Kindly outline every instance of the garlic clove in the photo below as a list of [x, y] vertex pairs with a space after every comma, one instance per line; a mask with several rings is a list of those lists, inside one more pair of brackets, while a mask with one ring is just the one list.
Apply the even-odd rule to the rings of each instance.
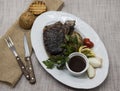
[[88, 59], [90, 64], [94, 67], [96, 68], [100, 68], [102, 65], [102, 58], [96, 57], [92, 57], [94, 58], [90, 58]]
[[87, 70], [88, 77], [91, 79], [95, 77], [96, 73], [96, 71], [93, 66], [89, 64], [89, 66]]

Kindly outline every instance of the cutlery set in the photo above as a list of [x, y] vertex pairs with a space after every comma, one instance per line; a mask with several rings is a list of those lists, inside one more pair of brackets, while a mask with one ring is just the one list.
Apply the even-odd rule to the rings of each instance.
[[35, 74], [34, 73], [33, 66], [31, 60], [30, 53], [27, 40], [25, 33], [24, 36], [24, 42], [25, 56], [26, 66], [25, 66], [20, 57], [18, 54], [18, 52], [17, 52], [13, 42], [12, 39], [8, 36], [9, 37], [5, 38], [5, 40], [7, 44], [7, 45], [15, 57], [20, 67], [23, 74], [27, 80], [30, 80], [28, 81], [32, 84], [35, 84], [36, 82]]

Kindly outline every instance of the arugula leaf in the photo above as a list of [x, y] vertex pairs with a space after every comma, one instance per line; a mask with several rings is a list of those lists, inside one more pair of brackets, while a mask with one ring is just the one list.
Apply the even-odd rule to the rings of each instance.
[[66, 42], [67, 41], [69, 41], [70, 37], [69, 35], [65, 35]]
[[65, 67], [66, 62], [68, 61], [68, 57], [64, 57], [61, 61], [60, 64], [57, 65], [57, 68], [60, 70], [64, 69]]
[[48, 69], [52, 69], [54, 67], [54, 63], [51, 61], [47, 60], [42, 62], [47, 66]]

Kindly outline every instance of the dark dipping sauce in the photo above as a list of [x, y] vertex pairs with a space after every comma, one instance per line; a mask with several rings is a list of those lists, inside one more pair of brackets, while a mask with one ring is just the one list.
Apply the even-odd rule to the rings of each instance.
[[71, 70], [75, 72], [80, 72], [85, 69], [86, 65], [85, 59], [83, 57], [77, 56], [72, 57], [69, 61], [68, 64], [68, 65]]

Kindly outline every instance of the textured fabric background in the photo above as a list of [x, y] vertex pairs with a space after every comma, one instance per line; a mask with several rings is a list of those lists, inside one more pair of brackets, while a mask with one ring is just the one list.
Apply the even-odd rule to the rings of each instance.
[[[82, 90], [85, 91], [120, 91], [120, 50], [119, 52], [120, 46], [120, 0], [63, 0], [65, 3], [65, 5], [62, 11], [65, 11], [73, 14], [79, 17], [93, 27], [93, 28], [97, 33], [104, 43], [107, 49], [110, 61], [110, 68], [108, 77], [104, 83], [98, 87], [91, 90]], [[13, 89], [4, 84], [0, 83], [0, 91], [45, 91], [81, 91], [79, 90], [73, 89], [69, 87], [65, 86], [54, 79], [46, 72], [43, 69], [39, 64], [34, 54], [32, 56], [33, 63], [35, 70], [37, 81], [36, 85], [31, 85], [26, 81], [24, 77], [22, 77], [22, 78], [15, 88]], [[20, 15], [21, 14], [23, 10], [25, 10], [32, 0], [0, 0], [0, 35], [2, 36], [7, 30], [15, 21]]]

